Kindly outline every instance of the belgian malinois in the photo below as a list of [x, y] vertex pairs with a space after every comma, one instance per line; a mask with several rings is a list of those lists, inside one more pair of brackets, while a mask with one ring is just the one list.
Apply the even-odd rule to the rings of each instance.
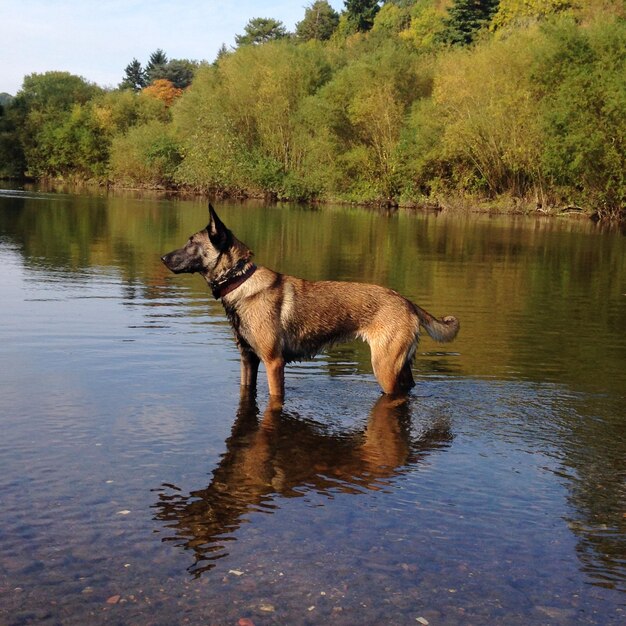
[[206, 228], [191, 236], [184, 247], [164, 255], [161, 260], [174, 273], [200, 273], [209, 285], [215, 298], [221, 300], [234, 331], [241, 358], [241, 383], [243, 387], [255, 388], [259, 363], [263, 362], [266, 369], [270, 396], [281, 403], [284, 397], [284, 368], [286, 363], [311, 358], [325, 347], [343, 341], [359, 338], [369, 343], [374, 373], [385, 394], [404, 394], [414, 385], [411, 366], [418, 342], [420, 325], [438, 342], [451, 342], [459, 331], [459, 322], [454, 316], [445, 316], [440, 320], [391, 289], [371, 284], [331, 281], [309, 281], [276, 272], [252, 262], [253, 252], [227, 228], [209, 203], [210, 220]]

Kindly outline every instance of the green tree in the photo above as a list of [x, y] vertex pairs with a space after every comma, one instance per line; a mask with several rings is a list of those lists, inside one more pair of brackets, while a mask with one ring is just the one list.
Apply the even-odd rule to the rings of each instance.
[[541, 105], [540, 119], [545, 134], [541, 160], [547, 175], [568, 202], [579, 203], [596, 210], [603, 216], [617, 216], [626, 206], [626, 91], [626, 26], [623, 21], [599, 22], [586, 28], [577, 27], [573, 21], [565, 20], [547, 29], [550, 45], [543, 48], [534, 69]]
[[306, 194], [302, 184], [304, 139], [301, 135], [302, 103], [328, 79], [329, 71], [326, 54], [320, 45], [295, 45], [289, 41], [280, 41], [261, 46], [243, 46], [225, 57], [215, 66], [200, 68], [193, 84], [173, 107], [174, 123], [185, 158], [178, 171], [178, 180], [198, 188], [235, 192], [270, 193], [299, 197]]
[[287, 36], [287, 32], [283, 23], [277, 20], [270, 18], [251, 18], [244, 28], [245, 34], [241, 35], [235, 35], [235, 41], [237, 46], [241, 46], [253, 44], [262, 44], [274, 40], [282, 39]]
[[135, 58], [125, 69], [125, 77], [120, 85], [121, 89], [129, 88], [138, 92], [156, 80], [164, 79], [170, 81], [177, 89], [183, 89], [189, 86], [193, 79], [194, 73], [199, 63], [183, 59], [176, 59], [168, 60], [167, 56], [163, 50], [158, 49], [150, 55], [149, 61], [144, 71], [140, 62]]
[[157, 78], [163, 78], [160, 74], [168, 63], [168, 59], [166, 53], [160, 47], [151, 54], [145, 70], [145, 76], [146, 84], [149, 84]]
[[128, 64], [124, 70], [125, 74], [124, 78], [120, 84], [120, 89], [131, 89], [134, 91], [138, 91], [146, 86], [146, 74], [140, 62], [134, 57], [130, 64]]
[[446, 27], [447, 10], [443, 8], [442, 3], [436, 0], [416, 0], [410, 8], [410, 26], [400, 33], [401, 38], [412, 43], [417, 48], [423, 50], [431, 50], [441, 47]]
[[539, 121], [539, 108], [531, 75], [535, 50], [545, 46], [545, 39], [535, 29], [531, 31], [522, 30], [502, 39], [489, 39], [472, 48], [459, 48], [451, 50], [439, 59], [434, 80], [433, 101], [436, 106], [432, 111], [444, 126], [437, 157], [447, 162], [452, 173], [450, 181], [455, 190], [489, 196], [505, 193], [520, 196], [530, 193], [542, 194], [543, 178], [540, 168], [542, 137]]
[[26, 102], [29, 110], [48, 111], [65, 111], [69, 109], [76, 103], [84, 104], [95, 95], [102, 92], [100, 88], [81, 77], [65, 72], [52, 71], [41, 74], [33, 73], [24, 78], [22, 87], [17, 96]]
[[376, 15], [372, 29], [372, 33], [380, 33], [385, 36], [394, 35], [404, 30], [409, 27], [411, 20], [409, 7], [405, 7], [393, 2], [386, 2]]
[[47, 174], [54, 176], [87, 179], [98, 178], [105, 175], [109, 153], [109, 147], [102, 129], [91, 114], [91, 108], [89, 104], [75, 104], [61, 125], [46, 127], [40, 140], [41, 144], [47, 151]]
[[374, 23], [374, 20], [380, 8], [378, 0], [346, 0], [344, 1], [348, 21], [352, 23], [359, 32], [365, 32], [371, 29]]
[[225, 43], [222, 43], [216, 55], [216, 57], [213, 63], [213, 65], [217, 65], [220, 61], [221, 59], [225, 57], [233, 51], [229, 50]]
[[467, 45], [471, 43], [479, 31], [489, 25], [490, 22], [498, 7], [499, 0], [454, 0], [452, 5], [449, 9], [449, 16], [446, 22], [446, 27], [443, 37], [446, 42], [455, 45]]
[[62, 130], [73, 123], [70, 118], [75, 107], [84, 105], [95, 96], [101, 94], [102, 90], [81, 77], [65, 72], [48, 72], [43, 74], [32, 74], [24, 78], [22, 88], [16, 97], [16, 112], [18, 116], [17, 124], [20, 131], [20, 141], [24, 151], [27, 169], [30, 174], [35, 176], [46, 175], [56, 175], [67, 169], [67, 160], [59, 155], [69, 152], [63, 142], [69, 142], [70, 135]]
[[330, 38], [336, 29], [339, 22], [339, 15], [326, 0], [317, 0], [306, 8], [303, 20], [297, 23], [296, 28], [296, 35], [298, 39], [305, 41], [313, 39], [322, 41]]
[[10, 99], [5, 100], [3, 104], [0, 104], [0, 178], [16, 178], [21, 177], [25, 169], [25, 159], [19, 135], [19, 123], [23, 116], [19, 114], [18, 108], [14, 104], [14, 98], [10, 96]]
[[106, 92], [96, 97], [90, 101], [91, 114], [97, 124], [102, 130], [108, 143], [116, 135], [125, 133], [134, 126], [156, 120], [163, 122], [169, 122], [171, 117], [166, 105], [163, 101], [140, 92], [138, 95], [129, 90], [119, 90]]
[[157, 65], [151, 73], [151, 82], [158, 80], [167, 80], [173, 84], [177, 89], [186, 89], [191, 83], [198, 64], [188, 60], [180, 59], [173, 59], [164, 64]]
[[423, 75], [417, 56], [396, 40], [388, 38], [374, 50], [365, 45], [363, 53], [341, 67], [319, 91], [307, 101], [302, 123], [307, 132], [302, 134], [304, 157], [304, 170], [309, 178], [315, 181], [321, 195], [355, 201], [389, 201], [399, 196], [402, 182], [399, 177], [399, 142], [404, 119], [413, 100], [430, 94], [430, 75]]
[[492, 29], [525, 24], [546, 18], [547, 16], [565, 12], [571, 9], [574, 4], [569, 0], [500, 0], [498, 9], [493, 18], [492, 25]]

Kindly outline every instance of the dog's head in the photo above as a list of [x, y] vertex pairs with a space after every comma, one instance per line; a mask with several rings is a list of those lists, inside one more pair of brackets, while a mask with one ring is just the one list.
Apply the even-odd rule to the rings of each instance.
[[252, 251], [235, 237], [220, 219], [211, 204], [209, 204], [210, 220], [206, 228], [192, 235], [184, 247], [173, 251], [161, 257], [162, 262], [174, 273], [200, 273], [209, 282], [215, 281], [235, 268], [240, 267], [249, 262], [252, 256]]

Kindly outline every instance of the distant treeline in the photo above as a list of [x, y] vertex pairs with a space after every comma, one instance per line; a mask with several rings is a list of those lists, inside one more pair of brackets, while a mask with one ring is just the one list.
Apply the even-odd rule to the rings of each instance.
[[395, 1], [347, 0], [340, 15], [324, 0], [311, 3], [293, 34], [275, 19], [252, 18], [232, 50], [222, 47], [214, 63], [169, 60], [161, 50], [155, 51], [145, 69], [133, 58], [118, 89], [106, 90], [68, 72], [27, 75], [17, 96], [0, 95], [0, 176], [85, 181], [123, 186], [178, 188], [228, 195], [401, 204], [437, 204], [485, 200], [511, 206], [554, 207], [579, 206], [605, 217], [618, 216], [626, 204], [626, 13], [623, 0], [399, 0]]

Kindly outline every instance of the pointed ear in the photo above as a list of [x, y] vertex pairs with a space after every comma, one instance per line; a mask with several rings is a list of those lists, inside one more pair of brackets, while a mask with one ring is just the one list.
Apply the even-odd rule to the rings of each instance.
[[221, 220], [210, 203], [208, 207], [210, 216], [210, 220], [207, 226], [207, 231], [211, 242], [217, 249], [225, 249], [228, 245], [228, 243], [230, 232]]

